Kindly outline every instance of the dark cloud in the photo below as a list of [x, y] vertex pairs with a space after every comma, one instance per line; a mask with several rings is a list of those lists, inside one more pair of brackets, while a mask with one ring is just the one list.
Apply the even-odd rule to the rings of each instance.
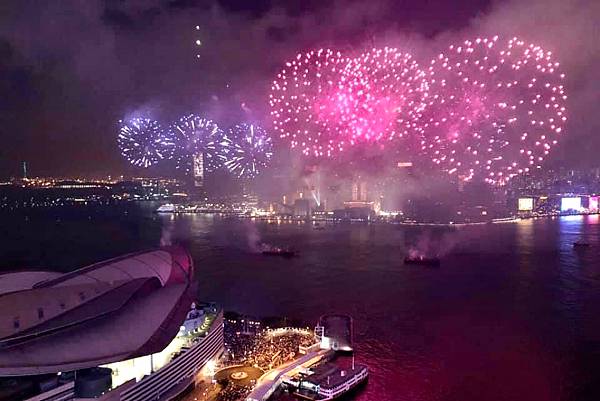
[[334, 46], [353, 53], [368, 45], [393, 45], [413, 52], [423, 60], [452, 41], [486, 33], [516, 34], [553, 50], [567, 72], [570, 113], [569, 139], [556, 153], [556, 160], [566, 163], [582, 160], [593, 163], [595, 155], [585, 143], [600, 144], [596, 134], [600, 118], [594, 112], [598, 102], [598, 21], [600, 17], [598, 2], [567, 0], [489, 2], [482, 0], [462, 1], [319, 1], [235, 0], [65, 1], [55, 2], [25, 0], [0, 4], [0, 134], [3, 146], [0, 150], [0, 169], [3, 175], [17, 174], [21, 160], [27, 160], [34, 174], [101, 174], [131, 171], [118, 154], [115, 138], [116, 121], [126, 115], [143, 114], [166, 121], [188, 112], [198, 112], [227, 124], [248, 118], [262, 121], [266, 114], [266, 92], [272, 76], [283, 61], [301, 50], [319, 46]]

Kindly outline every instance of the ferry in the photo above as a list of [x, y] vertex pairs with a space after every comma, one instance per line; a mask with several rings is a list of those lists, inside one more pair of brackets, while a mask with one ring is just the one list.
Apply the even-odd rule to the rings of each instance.
[[160, 206], [156, 211], [158, 213], [173, 213], [176, 211], [175, 206], [175, 205], [170, 203], [166, 203], [166, 204]]
[[197, 205], [187, 205], [183, 207], [183, 212], [186, 213], [195, 213], [200, 210], [199, 209]]
[[369, 373], [367, 366], [363, 365], [354, 365], [348, 369], [343, 369], [336, 365], [331, 363], [327, 363], [314, 368], [309, 368], [307, 372], [301, 375], [301, 379], [297, 381], [297, 386], [296, 395], [306, 399], [318, 401], [322, 401], [338, 399], [348, 394], [367, 381]]

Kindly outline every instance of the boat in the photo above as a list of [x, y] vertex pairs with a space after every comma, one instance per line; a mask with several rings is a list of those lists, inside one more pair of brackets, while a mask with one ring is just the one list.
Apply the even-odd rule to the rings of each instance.
[[293, 250], [274, 246], [267, 244], [261, 244], [261, 254], [267, 256], [276, 256], [288, 258], [292, 257], [297, 256], [297, 252]]
[[175, 205], [171, 203], [167, 203], [162, 205], [155, 211], [158, 213], [174, 213], [175, 211]]
[[289, 250], [277, 248], [274, 249], [261, 251], [262, 255], [269, 256], [278, 256], [287, 258], [291, 258], [297, 256], [297, 252], [290, 250]]
[[307, 372], [301, 376], [301, 380], [289, 380], [289, 384], [296, 388], [295, 394], [303, 398], [312, 399], [316, 401], [322, 401], [339, 399], [348, 396], [356, 389], [367, 382], [369, 373], [367, 366], [363, 365], [356, 365], [349, 369], [343, 369], [330, 363], [326, 363], [315, 368], [309, 368]]
[[573, 248], [589, 248], [591, 246], [590, 243], [579, 241], [573, 243]]
[[194, 213], [198, 211], [198, 206], [196, 205], [187, 205], [183, 208], [183, 212], [186, 213]]
[[420, 255], [422, 256], [406, 256], [404, 260], [404, 264], [411, 265], [432, 266], [436, 267], [440, 266], [441, 262], [439, 258], [435, 257], [428, 257], [424, 256]]

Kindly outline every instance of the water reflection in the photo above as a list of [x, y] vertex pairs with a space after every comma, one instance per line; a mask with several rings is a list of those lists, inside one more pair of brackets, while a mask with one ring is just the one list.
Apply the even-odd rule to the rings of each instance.
[[[136, 250], [157, 246], [161, 237], [187, 243], [196, 264], [200, 299], [219, 302], [227, 309], [255, 315], [275, 315], [299, 318], [313, 324], [323, 312], [347, 312], [355, 317], [358, 361], [367, 362], [373, 371], [368, 385], [356, 399], [361, 401], [400, 400], [468, 400], [472, 399], [529, 401], [533, 399], [575, 401], [600, 399], [600, 326], [600, 224], [598, 216], [529, 220], [516, 223], [465, 227], [457, 230], [377, 225], [332, 225], [317, 231], [307, 224], [289, 223], [273, 224], [198, 214], [165, 216], [131, 209], [127, 214], [113, 212], [96, 215], [87, 213], [81, 217], [62, 217], [58, 227], [54, 218], [31, 218], [25, 224], [21, 219], [14, 230], [5, 230], [0, 255], [8, 266], [52, 266], [71, 268]], [[440, 269], [409, 267], [401, 263], [407, 247], [424, 239], [445, 250]], [[264, 242], [297, 248], [301, 256], [290, 260], [267, 258], [252, 252], [247, 243], [255, 235]], [[572, 243], [582, 237], [591, 243], [591, 249], [574, 251]]]

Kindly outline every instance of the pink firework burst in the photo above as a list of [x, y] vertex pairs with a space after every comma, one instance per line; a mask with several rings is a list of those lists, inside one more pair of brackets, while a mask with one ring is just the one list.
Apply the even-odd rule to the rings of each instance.
[[343, 150], [345, 143], [339, 136], [339, 127], [332, 123], [343, 106], [333, 106], [338, 100], [338, 94], [342, 72], [349, 60], [331, 49], [321, 49], [297, 55], [295, 59], [286, 63], [284, 68], [278, 73], [272, 85], [269, 100], [274, 129], [283, 138], [289, 140], [292, 148], [300, 148], [305, 155], [318, 156], [329, 156], [337, 150]]
[[351, 60], [345, 71], [344, 81], [348, 107], [344, 116], [345, 122], [345, 130], [344, 135], [349, 139], [351, 144], [370, 141], [391, 140], [404, 137], [409, 135], [419, 128], [418, 122], [424, 106], [423, 95], [427, 88], [424, 72], [420, 70], [417, 63], [409, 54], [400, 52], [398, 49], [385, 47], [380, 49], [373, 49]]
[[289, 139], [292, 148], [299, 147], [306, 156], [330, 156], [351, 146], [400, 138], [419, 128], [418, 120], [424, 107], [423, 97], [426, 89], [425, 73], [419, 70], [417, 63], [409, 55], [392, 48], [372, 49], [351, 60], [338, 53], [327, 49], [300, 54], [281, 71], [273, 83], [270, 97], [271, 115], [275, 129], [282, 138]]
[[451, 174], [455, 174], [465, 181], [478, 176], [493, 184], [504, 184], [512, 177], [539, 167], [563, 133], [566, 120], [564, 104], [567, 98], [563, 84], [564, 75], [559, 70], [559, 63], [552, 60], [552, 54], [538, 46], [513, 38], [503, 41], [496, 36], [492, 38], [480, 38], [451, 46], [448, 52], [440, 54], [432, 61], [427, 74], [429, 89], [426, 108], [421, 117], [422, 149], [438, 165]]

